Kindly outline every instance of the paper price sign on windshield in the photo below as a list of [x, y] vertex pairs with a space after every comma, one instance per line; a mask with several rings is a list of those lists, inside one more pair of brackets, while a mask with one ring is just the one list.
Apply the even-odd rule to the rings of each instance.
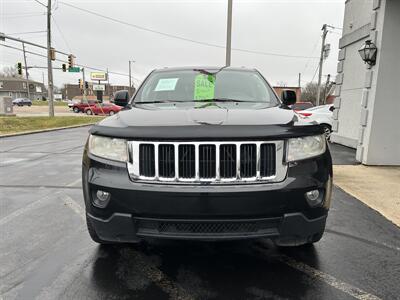
[[215, 95], [215, 82], [216, 80], [215, 75], [208, 75], [200, 74], [195, 77], [194, 84], [194, 100], [202, 100], [213, 99], [215, 98], [214, 93]]

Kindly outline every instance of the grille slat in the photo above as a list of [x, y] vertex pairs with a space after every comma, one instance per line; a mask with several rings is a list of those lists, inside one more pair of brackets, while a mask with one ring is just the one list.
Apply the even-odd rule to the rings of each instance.
[[216, 149], [215, 145], [200, 145], [199, 150], [200, 155], [199, 160], [199, 174], [201, 179], [211, 179], [216, 177]]
[[194, 178], [195, 176], [195, 146], [193, 145], [179, 145], [179, 171], [178, 173], [180, 178], [187, 179]]
[[220, 150], [220, 177], [223, 178], [235, 178], [236, 176], [236, 145], [221, 145]]
[[163, 145], [159, 145], [159, 159], [158, 163], [159, 169], [159, 175], [160, 177], [169, 178], [174, 178], [175, 176], [175, 160], [174, 145], [166, 144], [161, 144]]
[[283, 158], [284, 150], [283, 141], [271, 142], [255, 142], [190, 142], [186, 143], [178, 142], [129, 142], [131, 159], [128, 163], [129, 174], [136, 179], [160, 181], [167, 181], [176, 183], [183, 182], [234, 182], [241, 181], [245, 182], [270, 181], [282, 181], [286, 173], [286, 166], [277, 162], [277, 157]]
[[155, 175], [155, 164], [154, 145], [152, 144], [141, 144], [139, 150], [140, 148], [139, 155], [139, 171], [141, 176], [150, 177], [154, 177]]
[[273, 144], [261, 144], [260, 149], [260, 176], [263, 177], [267, 177], [274, 176], [276, 172], [276, 152], [275, 145]]
[[256, 145], [254, 144], [245, 144], [241, 145], [241, 157], [240, 161], [241, 165], [241, 177], [244, 178], [248, 178], [255, 177], [256, 175]]

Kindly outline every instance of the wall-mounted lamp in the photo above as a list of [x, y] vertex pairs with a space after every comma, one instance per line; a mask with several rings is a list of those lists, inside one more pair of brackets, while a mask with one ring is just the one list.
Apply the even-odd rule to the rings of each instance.
[[371, 66], [375, 65], [376, 61], [377, 54], [377, 50], [378, 50], [376, 46], [371, 40], [367, 40], [358, 51], [363, 61]]

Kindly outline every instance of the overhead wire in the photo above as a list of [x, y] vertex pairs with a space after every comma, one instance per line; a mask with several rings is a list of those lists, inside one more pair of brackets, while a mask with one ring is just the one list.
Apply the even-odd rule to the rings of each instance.
[[[201, 41], [196, 40], [173, 34], [160, 31], [149, 28], [139, 25], [120, 20], [97, 12], [79, 7], [62, 1], [58, 1], [58, 3], [96, 16], [127, 26], [132, 27], [136, 29], [149, 32], [171, 38], [188, 42], [216, 48], [225, 49], [225, 46], [215, 44], [207, 42]], [[276, 53], [245, 49], [239, 48], [232, 48], [233, 51], [269, 56], [274, 56], [291, 58], [310, 59], [316, 59], [319, 57], [312, 57], [299, 55], [295, 55]]]
[[[107, 70], [96, 67], [80, 64], [75, 64], [76, 66], [84, 68], [95, 71], [106, 72], [107, 72]], [[35, 52], [29, 51], [30, 50], [25, 50], [26, 53], [29, 54], [45, 58], [47, 58], [47, 56], [46, 55]], [[111, 74], [127, 77], [129, 77], [129, 74], [113, 71], [108, 70], [108, 73]], [[23, 49], [16, 47], [4, 44], [1, 43], [0, 46], [16, 50], [23, 51]], [[55, 59], [55, 61], [66, 63], [68, 63], [68, 61], [66, 60], [59, 59]], [[141, 80], [133, 76], [130, 77], [138, 82], [141, 82]]]

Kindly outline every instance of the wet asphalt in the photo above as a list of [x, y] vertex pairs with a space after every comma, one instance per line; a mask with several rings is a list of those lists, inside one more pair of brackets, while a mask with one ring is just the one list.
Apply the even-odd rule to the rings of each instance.
[[[81, 128], [0, 139], [0, 299], [348, 299], [400, 299], [400, 229], [376, 212], [338, 188], [334, 188], [332, 205], [325, 234], [321, 241], [313, 246], [293, 248], [277, 248], [268, 240], [217, 243], [197, 242], [151, 241], [138, 245], [99, 246], [91, 241], [86, 230], [80, 179], [82, 151], [88, 128]], [[334, 144], [332, 150], [335, 163], [354, 164], [354, 150]]]

